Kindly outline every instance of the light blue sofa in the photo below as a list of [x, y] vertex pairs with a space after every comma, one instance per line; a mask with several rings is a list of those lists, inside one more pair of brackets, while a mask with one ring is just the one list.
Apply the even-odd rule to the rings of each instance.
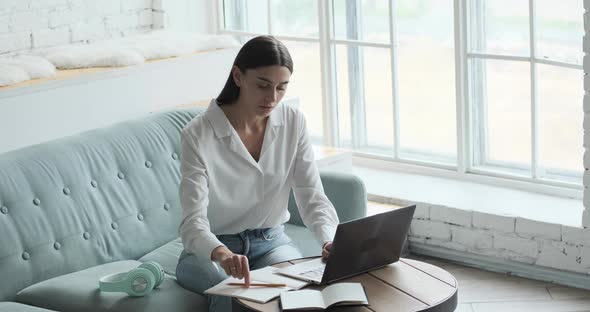
[[[182, 247], [178, 234], [181, 211], [178, 195], [180, 154], [179, 132], [200, 110], [192, 109], [161, 113], [0, 155], [0, 311], [47, 311], [43, 309], [62, 311], [207, 311], [206, 298], [181, 288], [175, 281], [175, 266]], [[101, 293], [98, 289], [98, 279], [105, 275], [129, 270], [148, 260], [155, 260], [162, 264], [168, 276], [161, 286], [145, 297], [133, 298], [121, 293]], [[366, 215], [366, 193], [362, 181], [348, 174], [322, 172], [321, 177], [327, 194], [337, 209], [341, 222]], [[289, 206], [292, 216], [286, 230], [305, 255], [318, 255], [320, 248], [302, 223], [292, 197]]]

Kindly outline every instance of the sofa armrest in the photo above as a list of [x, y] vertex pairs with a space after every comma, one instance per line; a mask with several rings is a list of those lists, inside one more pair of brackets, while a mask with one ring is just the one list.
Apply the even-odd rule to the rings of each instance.
[[[367, 198], [365, 186], [361, 179], [354, 175], [349, 173], [342, 173], [323, 171], [320, 176], [324, 189], [326, 195], [330, 200], [336, 209], [340, 222], [348, 221], [360, 218], [366, 216], [367, 206]], [[289, 223], [304, 226], [296, 205], [293, 194], [291, 191], [288, 208], [291, 215]]]

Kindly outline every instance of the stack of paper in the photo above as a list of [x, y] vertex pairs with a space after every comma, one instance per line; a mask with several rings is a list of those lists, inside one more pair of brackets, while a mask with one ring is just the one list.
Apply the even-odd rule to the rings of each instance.
[[256, 270], [250, 272], [250, 277], [251, 283], [281, 283], [287, 285], [283, 287], [272, 287], [252, 286], [248, 288], [241, 286], [231, 286], [227, 283], [242, 283], [245, 281], [230, 277], [213, 287], [206, 290], [204, 294], [236, 297], [261, 303], [265, 303], [278, 296], [282, 292], [290, 290], [296, 290], [306, 286], [310, 283], [308, 282], [280, 275], [273, 273], [278, 269], [271, 266]]

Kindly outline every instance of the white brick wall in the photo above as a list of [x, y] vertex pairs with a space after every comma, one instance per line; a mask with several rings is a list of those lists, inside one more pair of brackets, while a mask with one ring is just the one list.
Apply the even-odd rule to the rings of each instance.
[[471, 228], [471, 226], [467, 227], [457, 226], [452, 226], [451, 229], [452, 237], [452, 241], [459, 244], [464, 246], [470, 249], [489, 249], [493, 247], [494, 238], [490, 231], [475, 229]]
[[438, 206], [437, 209], [431, 210], [430, 215], [430, 219], [456, 225], [460, 225], [468, 227], [471, 227], [472, 223], [472, 212], [448, 207]]
[[[590, 40], [589, 36], [590, 30], [590, 0], [583, 0], [585, 10], [584, 19], [584, 23], [585, 35], [583, 39], [584, 58], [583, 62], [584, 74], [584, 88], [585, 92], [584, 99], [584, 142], [585, 152], [583, 162], [584, 160], [584, 167], [586, 168], [585, 175], [587, 174], [590, 167], [590, 153], [587, 142], [590, 140], [590, 128], [588, 125], [590, 118], [588, 114], [590, 111], [590, 100], [589, 96], [590, 90], [590, 47]], [[589, 186], [584, 178], [584, 202], [585, 210], [583, 214], [583, 218], [582, 223], [585, 228], [590, 228], [590, 193]]]
[[542, 222], [520, 218], [516, 218], [516, 232], [519, 236], [527, 238], [546, 238], [557, 241], [561, 241], [561, 225]]
[[48, 15], [49, 11], [45, 9], [41, 9], [34, 11], [26, 11], [16, 12], [12, 14], [9, 26], [11, 30], [16, 32], [21, 31], [31, 31], [35, 29], [43, 28], [47, 28], [49, 24], [49, 20]]
[[10, 20], [10, 19], [9, 15], [1, 15], [0, 13], [0, 33], [8, 33], [9, 31], [9, 27], [8, 27]]
[[45, 47], [52, 46], [60, 45], [64, 42], [70, 42], [70, 29], [66, 25], [61, 27], [52, 29], [44, 29], [34, 30], [32, 34], [33, 42], [32, 41], [33, 48]]
[[[590, 240], [590, 229], [584, 229], [567, 226], [562, 226], [562, 241], [563, 241], [569, 244], [576, 245], [582, 245], [587, 244]], [[588, 256], [590, 257], [590, 253]]]
[[31, 32], [20, 32], [16, 33], [0, 34], [0, 53], [3, 53], [18, 50], [28, 49], [32, 47]]
[[573, 245], [570, 245], [563, 242], [556, 242], [548, 241], [544, 243], [538, 258], [535, 264], [559, 269], [568, 271], [572, 271], [582, 273], [590, 273], [590, 267], [582, 264], [582, 247]]
[[[419, 203], [420, 207], [428, 207], [428, 217], [423, 209], [419, 216], [415, 215], [410, 228], [409, 240], [411, 244], [423, 244], [440, 247], [462, 252], [482, 255], [579, 273], [590, 273], [590, 229], [578, 228], [547, 223], [516, 217], [494, 215], [473, 211], [460, 210], [448, 207]], [[410, 204], [404, 200], [392, 199], [388, 202], [403, 202]]]
[[412, 235], [424, 237], [428, 239], [430, 238], [434, 238], [446, 241], [450, 241], [451, 237], [450, 225], [445, 223], [432, 221], [428, 220], [423, 220], [415, 219], [411, 225], [410, 231]]
[[106, 32], [105, 24], [103, 19], [97, 19], [91, 19], [86, 21], [73, 24], [70, 26], [71, 32], [71, 38], [72, 42], [77, 42], [81, 41], [99, 39], [104, 36], [105, 36]]
[[[152, 0], [0, 0], [0, 54], [33, 48], [119, 37], [124, 35], [147, 31], [153, 28], [152, 5]], [[160, 0], [155, 2], [159, 5], [158, 14], [166, 14]], [[166, 25], [162, 22], [157, 28], [162, 28]]]
[[516, 218], [509, 216], [503, 216], [490, 214], [479, 212], [473, 212], [473, 225], [475, 228], [479, 228], [497, 231], [500, 232], [511, 233], [515, 231], [515, 226]]
[[500, 234], [496, 234], [494, 237], [493, 247], [496, 249], [502, 249], [507, 250], [526, 257], [535, 258], [538, 256], [539, 250], [539, 242], [534, 240], [524, 238], [520, 238], [515, 235]]

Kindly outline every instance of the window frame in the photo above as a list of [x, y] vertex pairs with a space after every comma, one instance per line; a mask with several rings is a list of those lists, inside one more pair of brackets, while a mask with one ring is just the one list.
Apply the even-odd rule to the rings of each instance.
[[[452, 165], [434, 160], [416, 159], [400, 157], [398, 79], [396, 37], [395, 0], [388, 0], [389, 34], [389, 43], [382, 43], [349, 39], [339, 39], [335, 37], [333, 17], [333, 0], [317, 1], [317, 6], [319, 38], [276, 34], [272, 26], [271, 0], [266, 0], [267, 12], [267, 33], [260, 33], [225, 29], [224, 0], [217, 0], [215, 6], [217, 21], [217, 33], [240, 36], [272, 35], [281, 40], [299, 42], [310, 42], [319, 44], [320, 55], [323, 108], [323, 144], [340, 148], [336, 64], [336, 45], [344, 45], [353, 50], [362, 47], [386, 48], [390, 50], [392, 87], [393, 152], [391, 156], [383, 156], [360, 148], [367, 140], [365, 131], [360, 131], [365, 123], [364, 98], [362, 94], [355, 94], [362, 107], [351, 108], [351, 117], [353, 156], [361, 163], [387, 163], [385, 167], [393, 169], [446, 177], [517, 188], [545, 194], [581, 199], [583, 187], [581, 183], [544, 178], [539, 169], [536, 63], [583, 70], [582, 65], [547, 59], [541, 59], [536, 55], [535, 16], [534, 0], [529, 0], [529, 38], [530, 52], [529, 56], [521, 56], [474, 52], [470, 51], [470, 41], [473, 36], [472, 20], [469, 16], [472, 3], [481, 6], [483, 0], [453, 0], [453, 9], [456, 116], [457, 128], [457, 163]], [[472, 59], [526, 62], [530, 63], [531, 89], [531, 176], [520, 176], [517, 170], [508, 173], [500, 164], [489, 163], [486, 158], [485, 132], [486, 128], [484, 110], [473, 102], [484, 102], [484, 91], [480, 86], [486, 85], [480, 81], [474, 81], [469, 64]], [[362, 59], [357, 55], [356, 59], [349, 60], [353, 72], [359, 79], [355, 83], [362, 79]], [[356, 3], [357, 9], [361, 0], [353, 0], [346, 3]], [[559, 175], [558, 171], [547, 175]]]
[[[555, 60], [539, 58], [537, 54], [536, 25], [536, 13], [534, 0], [528, 0], [529, 38], [529, 56], [524, 56], [490, 53], [485, 53], [469, 51], [469, 43], [475, 38], [483, 39], [483, 28], [476, 29], [475, 24], [482, 26], [483, 22], [474, 23], [470, 16], [474, 16], [481, 21], [483, 14], [483, 0], [472, 0], [470, 1], [461, 1], [465, 12], [461, 15], [471, 27], [465, 27], [463, 31], [475, 30], [480, 32], [479, 36], [469, 33], [465, 42], [465, 54], [464, 65], [469, 67], [469, 60], [495, 60], [513, 62], [524, 62], [529, 64], [531, 101], [530, 106], [531, 130], [531, 156], [530, 177], [522, 177], [522, 170], [497, 162], [493, 162], [487, 159], [486, 131], [487, 132], [486, 118], [484, 110], [485, 102], [485, 90], [472, 85], [469, 91], [472, 100], [477, 97], [470, 105], [473, 111], [473, 115], [469, 116], [472, 126], [472, 133], [476, 138], [473, 151], [474, 161], [470, 161], [471, 167], [470, 172], [506, 178], [512, 178], [537, 183], [576, 189], [581, 193], [582, 187], [581, 183], [568, 182], [566, 177], [570, 175], [561, 170], [547, 170], [545, 174], [539, 164], [539, 140], [538, 91], [537, 87], [538, 81], [537, 68], [538, 64], [550, 65], [564, 68], [577, 69], [583, 72], [583, 64], [576, 64]], [[562, 176], [561, 180], [551, 179], [551, 176]], [[479, 75], [485, 79], [485, 67]], [[467, 77], [469, 84], [474, 80]], [[485, 86], [484, 82], [475, 85]], [[483, 103], [480, 106], [473, 102]], [[474, 14], [470, 14], [471, 10], [475, 10]], [[468, 75], [473, 73], [468, 69]], [[513, 172], [506, 174], [507, 170]], [[472, 5], [475, 9], [467, 6]]]

